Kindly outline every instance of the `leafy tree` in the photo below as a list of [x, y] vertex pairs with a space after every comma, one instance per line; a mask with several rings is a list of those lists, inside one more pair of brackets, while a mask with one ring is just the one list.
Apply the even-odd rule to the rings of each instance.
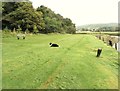
[[21, 28], [19, 24], [18, 27], [17, 32], [20, 33], [22, 29]]
[[[43, 5], [39, 7], [35, 10], [33, 7], [31, 2], [27, 3], [29, 2], [4, 2], [2, 6], [3, 15], [2, 22], [2, 28], [4, 29], [6, 26], [13, 31], [15, 27], [16, 30], [20, 28], [22, 29], [20, 31], [26, 32], [26, 30], [32, 33], [40, 32], [41, 33], [75, 33], [76, 29], [75, 26], [69, 18], [65, 18], [59, 14], [55, 14], [52, 10], [44, 6]], [[19, 24], [19, 28], [18, 26]]]
[[64, 17], [59, 14], [56, 14], [50, 9], [42, 5], [43, 6], [38, 7], [37, 10], [38, 12], [42, 12], [43, 14], [43, 19], [45, 24], [44, 33], [57, 33], [55, 32], [62, 33], [75, 33], [76, 29], [75, 26], [70, 19], [66, 18], [67, 19], [62, 18]]
[[[39, 27], [40, 30], [41, 28], [42, 14], [35, 11], [32, 5], [32, 3], [28, 2], [30, 3], [26, 2], [5, 2], [3, 8], [4, 8], [3, 13], [4, 17], [3, 18], [3, 25], [4, 25], [8, 26], [12, 31], [15, 27], [17, 30], [19, 24], [22, 29], [22, 31], [25, 31], [27, 29], [31, 32], [33, 32], [33, 29], [34, 25], [40, 26]], [[7, 8], [10, 7], [12, 8]], [[6, 23], [7, 20], [7, 25]]]
[[37, 26], [35, 24], [33, 27], [33, 32], [36, 33], [38, 32]]

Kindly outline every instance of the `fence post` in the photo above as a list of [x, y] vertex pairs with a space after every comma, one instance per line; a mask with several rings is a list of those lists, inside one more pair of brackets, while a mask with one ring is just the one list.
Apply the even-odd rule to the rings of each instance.
[[97, 56], [95, 57], [99, 57], [102, 51], [101, 47], [100, 49], [99, 47], [97, 51]]

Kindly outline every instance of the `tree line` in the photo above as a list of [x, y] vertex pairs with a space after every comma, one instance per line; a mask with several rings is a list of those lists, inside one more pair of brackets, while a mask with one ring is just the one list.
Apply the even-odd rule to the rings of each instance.
[[95, 28], [91, 29], [87, 28], [81, 28], [81, 31], [86, 31], [99, 32], [118, 32], [120, 29], [119, 27], [100, 27], [96, 29]]
[[85, 31], [98, 32], [118, 32], [120, 29], [120, 25], [116, 23], [107, 23], [103, 24], [92, 24], [80, 26], [77, 27], [78, 32], [79, 31]]
[[49, 8], [42, 5], [40, 6], [36, 9], [33, 8], [32, 3], [32, 2], [28, 1], [30, 2], [2, 2], [2, 30], [6, 30], [6, 29], [13, 32], [13, 31], [20, 32], [38, 33], [68, 33], [72, 34], [75, 33], [76, 29], [75, 24], [73, 24], [71, 20], [69, 18], [65, 18], [59, 14], [54, 13], [54, 11], [53, 11]]

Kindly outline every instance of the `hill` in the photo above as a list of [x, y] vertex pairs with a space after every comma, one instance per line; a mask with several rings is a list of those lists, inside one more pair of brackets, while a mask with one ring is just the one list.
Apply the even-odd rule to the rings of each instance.
[[94, 29], [99, 30], [97, 29], [102, 30], [108, 29], [106, 31], [108, 30], [109, 31], [113, 30], [111, 31], [113, 31], [118, 28], [118, 24], [116, 23], [105, 23], [103, 24], [89, 24], [87, 25], [77, 26], [77, 30], [79, 31], [83, 29], [92, 30]]

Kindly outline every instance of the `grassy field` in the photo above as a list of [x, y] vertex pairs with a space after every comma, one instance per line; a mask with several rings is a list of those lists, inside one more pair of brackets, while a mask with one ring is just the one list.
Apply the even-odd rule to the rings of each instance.
[[[44, 89], [67, 89], [65, 88], [72, 89], [117, 89], [118, 87], [118, 53], [116, 50], [105, 44], [100, 40], [99, 40], [94, 36], [90, 35], [76, 34], [78, 35], [60, 34], [53, 34], [43, 35], [45, 34], [37, 35], [27, 35], [25, 40], [19, 39], [21, 40], [17, 40], [15, 36], [7, 35], [3, 35], [3, 57], [2, 61], [3, 69], [2, 73], [3, 75], [3, 88], [18, 88], [22, 89], [23, 88]], [[103, 48], [101, 57], [97, 58], [96, 55], [96, 51], [99, 47]], [[53, 48], [49, 47], [49, 42], [57, 43], [61, 46], [58, 48]]]
[[2, 31], [0, 29], [0, 91], [2, 88]]

